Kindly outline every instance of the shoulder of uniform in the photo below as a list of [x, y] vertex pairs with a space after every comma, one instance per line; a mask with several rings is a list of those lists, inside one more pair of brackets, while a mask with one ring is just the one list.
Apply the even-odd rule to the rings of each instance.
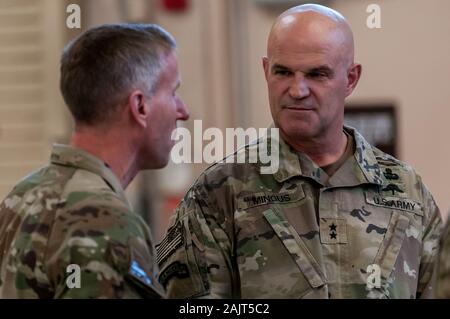
[[62, 197], [66, 199], [69, 206], [83, 200], [87, 200], [92, 203], [100, 206], [101, 205], [112, 207], [128, 208], [128, 204], [123, 201], [122, 199], [101, 176], [89, 171], [81, 169], [75, 169], [71, 177], [65, 183], [62, 190]]
[[87, 170], [76, 168], [73, 172], [71, 176], [67, 181], [65, 185], [68, 192], [73, 191], [81, 191], [79, 190], [93, 191], [95, 192], [107, 189], [111, 189], [110, 188], [104, 179], [99, 175]]
[[390, 183], [402, 183], [419, 192], [419, 196], [423, 199], [423, 195], [428, 198], [431, 194], [426, 186], [425, 186], [421, 176], [416, 170], [416, 169], [407, 163], [397, 159], [391, 155], [385, 153], [375, 148], [374, 149], [374, 153], [381, 170], [386, 178]]
[[75, 169], [68, 167], [56, 167], [51, 165], [39, 169], [29, 174], [20, 180], [14, 187], [13, 191], [16, 193], [26, 193], [28, 190], [33, 189], [40, 187], [44, 188], [47, 190], [60, 190], [72, 175]]
[[189, 205], [192, 200], [207, 205], [207, 203], [211, 204], [223, 196], [222, 200], [226, 200], [225, 198], [233, 194], [242, 182], [248, 179], [252, 172], [251, 164], [225, 163], [217, 163], [201, 173], [186, 193], [182, 203]]
[[107, 189], [95, 192], [91, 190], [79, 191], [74, 191], [66, 193], [64, 197], [64, 211], [70, 211], [70, 214], [77, 214], [81, 216], [97, 218], [101, 215], [105, 218], [134, 218], [134, 215], [138, 216], [137, 214], [133, 213], [130, 206], [125, 202], [115, 193], [111, 190]]
[[44, 208], [48, 211], [52, 211], [59, 208], [61, 202], [64, 202], [63, 190], [66, 183], [73, 172], [70, 168], [62, 170], [51, 166], [47, 166], [31, 173], [18, 182], [11, 191], [5, 198], [3, 202], [6, 206], [14, 211], [22, 211], [24, 202], [28, 204], [34, 203], [38, 201], [41, 203], [39, 207]]
[[[230, 167], [241, 166], [244, 164], [249, 163], [248, 158], [252, 155], [258, 160], [258, 154], [259, 148], [258, 150], [259, 145], [263, 142], [263, 138], [258, 138], [241, 147], [232, 153], [227, 155], [219, 161], [216, 162], [207, 167], [204, 172], [207, 173], [211, 171], [213, 172], [216, 170], [229, 169]], [[256, 163], [250, 163], [252, 167], [259, 164]]]
[[394, 168], [399, 168], [410, 173], [414, 175], [418, 175], [415, 169], [410, 165], [409, 164], [398, 159], [393, 156], [382, 151], [377, 148], [373, 147], [375, 157], [380, 167], [385, 169]]
[[124, 248], [128, 247], [133, 239], [143, 243], [146, 247], [150, 238], [148, 227], [140, 216], [132, 211], [127, 205], [116, 200], [108, 201], [105, 197], [93, 194], [89, 194], [89, 196], [76, 202], [67, 203], [63, 208], [58, 211], [53, 224], [52, 235], [54, 239], [58, 238], [65, 241], [67, 247], [91, 247], [104, 248], [112, 243], [116, 243]]
[[140, 222], [139, 215], [133, 212], [129, 204], [118, 194], [112, 189], [102, 177], [89, 171], [81, 169], [76, 169], [70, 179], [66, 182], [62, 191], [62, 200], [61, 209], [58, 216], [64, 216], [68, 220], [78, 224], [78, 221], [87, 219], [93, 221], [98, 220], [96, 226], [101, 227], [107, 227], [111, 226], [115, 223], [121, 227], [126, 227], [131, 221]]
[[195, 189], [202, 185], [206, 185], [210, 184], [214, 187], [222, 184], [230, 179], [240, 180], [248, 178], [251, 175], [259, 175], [259, 167], [258, 163], [249, 162], [249, 153], [254, 151], [261, 140], [256, 140], [239, 149], [233, 153], [225, 157], [220, 161], [213, 163], [202, 172], [194, 183], [191, 189]]
[[181, 218], [188, 213], [197, 211], [198, 207], [209, 207], [217, 202], [219, 194], [217, 194], [223, 192], [224, 196], [229, 193], [224, 193], [230, 190], [228, 186], [232, 185], [234, 180], [237, 176], [234, 172], [236, 165], [241, 165], [243, 164], [223, 163], [215, 163], [203, 171], [197, 178], [187, 191], [177, 208], [176, 213], [177, 218]]

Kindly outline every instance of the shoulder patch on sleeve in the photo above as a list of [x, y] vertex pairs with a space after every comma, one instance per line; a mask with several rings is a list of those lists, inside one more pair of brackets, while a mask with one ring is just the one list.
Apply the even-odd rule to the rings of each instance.
[[167, 234], [161, 243], [156, 246], [157, 254], [157, 264], [160, 265], [166, 261], [178, 248], [184, 244], [184, 239], [182, 234], [181, 225], [177, 223], [169, 229]]
[[189, 276], [189, 271], [187, 265], [178, 261], [173, 262], [173, 263], [166, 267], [166, 269], [160, 274], [159, 279], [160, 282], [163, 287], [166, 288], [168, 282], [172, 277], [176, 277], [180, 279], [188, 278]]

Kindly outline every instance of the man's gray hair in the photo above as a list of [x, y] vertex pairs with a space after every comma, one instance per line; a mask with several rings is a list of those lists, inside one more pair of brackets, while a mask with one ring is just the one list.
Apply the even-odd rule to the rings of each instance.
[[90, 125], [108, 120], [120, 105], [126, 103], [126, 99], [133, 89], [142, 89], [145, 94], [151, 96], [154, 92], [162, 67], [162, 57], [176, 49], [176, 43], [173, 37], [160, 26], [152, 24], [109, 24], [90, 29], [65, 47], [61, 60], [61, 67], [60, 88], [64, 99], [76, 122]]

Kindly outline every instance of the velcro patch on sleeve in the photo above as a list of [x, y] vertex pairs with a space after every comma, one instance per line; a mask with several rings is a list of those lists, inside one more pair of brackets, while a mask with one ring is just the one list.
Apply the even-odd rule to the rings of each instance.
[[157, 264], [160, 265], [166, 261], [178, 248], [184, 244], [184, 241], [180, 224], [177, 224], [170, 228], [166, 236], [160, 244], [156, 246], [157, 254]]
[[164, 269], [161, 273], [159, 277], [159, 281], [164, 288], [166, 288], [169, 280], [174, 277], [181, 279], [188, 278], [189, 276], [189, 271], [187, 265], [182, 263], [178, 261], [175, 261]]

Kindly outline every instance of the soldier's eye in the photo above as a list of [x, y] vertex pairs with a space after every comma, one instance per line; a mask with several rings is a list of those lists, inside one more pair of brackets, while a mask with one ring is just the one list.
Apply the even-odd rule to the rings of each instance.
[[311, 78], [323, 78], [328, 77], [328, 73], [324, 72], [312, 72], [307, 75]]
[[284, 76], [288, 76], [292, 74], [292, 72], [288, 70], [280, 69], [278, 69], [274, 71], [274, 74], [277, 75]]

